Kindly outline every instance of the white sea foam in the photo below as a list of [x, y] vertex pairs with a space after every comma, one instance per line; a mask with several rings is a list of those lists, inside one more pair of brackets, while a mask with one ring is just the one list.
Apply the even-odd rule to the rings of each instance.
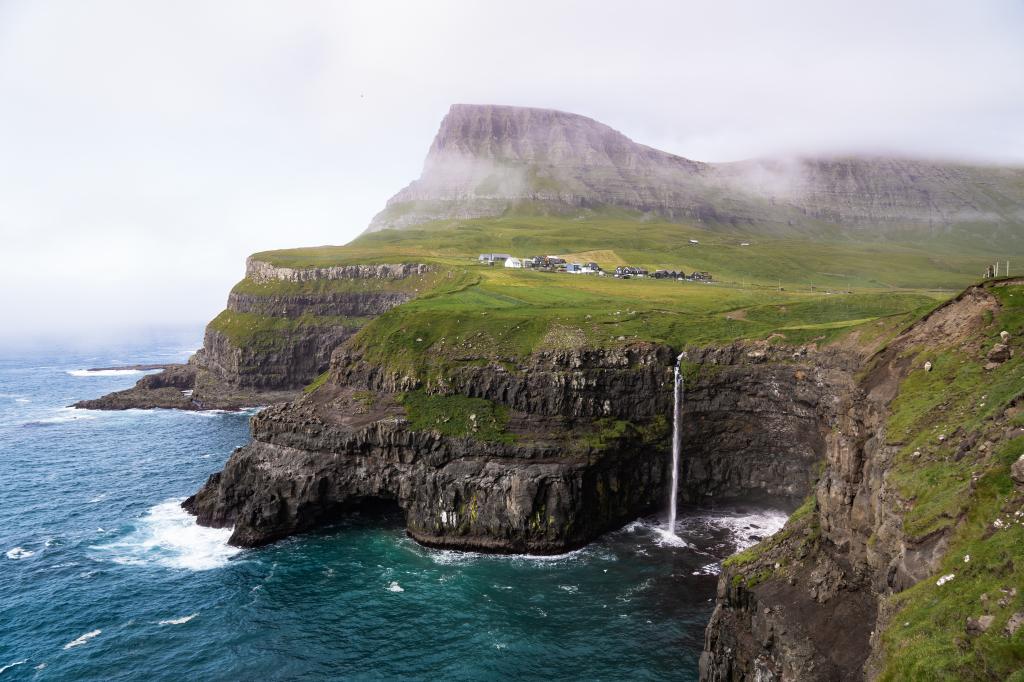
[[712, 562], [703, 566], [696, 570], [692, 571], [692, 575], [698, 576], [699, 575], [718, 575], [721, 571], [721, 565], [716, 562]]
[[687, 548], [691, 546], [681, 537], [676, 533], [666, 528], [653, 528], [656, 535], [656, 543], [660, 546], [683, 548]]
[[18, 661], [0, 667], [0, 674], [2, 674], [7, 670], [26, 663], [27, 659], [22, 660]]
[[226, 543], [233, 530], [202, 527], [197, 524], [195, 518], [180, 508], [181, 499], [171, 499], [153, 507], [140, 519], [136, 522], [134, 530], [124, 537], [109, 544], [93, 547], [104, 553], [105, 558], [116, 563], [131, 565], [157, 564], [165, 567], [198, 571], [217, 568], [224, 565], [241, 550]]
[[96, 415], [89, 411], [85, 411], [69, 407], [58, 409], [56, 416], [25, 422], [24, 426], [46, 426], [55, 425], [83, 420], [89, 420], [96, 419]]
[[727, 529], [735, 545], [734, 551], [741, 551], [774, 534], [783, 528], [788, 518], [787, 514], [779, 510], [759, 510], [755, 512], [727, 512], [700, 514], [695, 520], [699, 522], [705, 522], [712, 526]]
[[15, 397], [15, 402], [22, 403], [28, 403], [32, 401], [28, 398], [20, 397], [16, 398]]
[[386, 589], [390, 592], [397, 593], [404, 592], [404, 588], [401, 587], [397, 581], [392, 581]]
[[35, 552], [27, 550], [19, 546], [11, 549], [6, 552], [5, 555], [8, 559], [15, 560], [19, 560], [33, 556]]
[[[722, 510], [711, 510], [698, 513], [685, 514], [678, 518], [674, 533], [669, 533], [660, 519], [650, 518], [636, 520], [626, 525], [622, 531], [643, 536], [642, 542], [652, 541], [656, 545], [662, 547], [686, 547], [696, 552], [692, 543], [696, 537], [707, 539], [723, 530], [728, 540], [711, 550], [710, 556], [715, 556], [715, 550], [723, 550], [727, 553], [740, 551], [781, 530], [788, 518], [787, 514], [779, 510], [762, 509], [754, 511]], [[720, 564], [714, 563], [702, 567], [693, 574], [705, 575], [716, 574], [720, 571]], [[640, 553], [647, 553], [642, 543], [636, 551]], [[690, 544], [684, 539], [689, 538]]]
[[100, 370], [78, 369], [65, 371], [69, 375], [79, 377], [121, 376], [142, 374], [147, 371], [136, 369], [104, 369]]
[[438, 549], [429, 548], [418, 545], [407, 539], [402, 540], [407, 543], [411, 550], [420, 553], [425, 553], [434, 563], [442, 565], [462, 565], [483, 560], [508, 562], [514, 564], [526, 563], [531, 564], [539, 563], [548, 564], [566, 563], [586, 558], [590, 559], [615, 560], [614, 554], [593, 545], [561, 554], [547, 555], [518, 554], [514, 555], [493, 554], [469, 551]]
[[84, 634], [68, 643], [63, 646], [65, 650], [86, 644], [90, 640], [100, 635], [102, 631], [97, 629]]
[[190, 615], [172, 619], [163, 620], [159, 621], [159, 625], [178, 625], [186, 623], [190, 621], [195, 618], [197, 614], [195, 613]]

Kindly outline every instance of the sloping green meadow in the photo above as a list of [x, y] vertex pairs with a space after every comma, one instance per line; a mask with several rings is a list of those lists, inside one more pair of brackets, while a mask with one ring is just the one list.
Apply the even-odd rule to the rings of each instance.
[[[855, 240], [841, 235], [817, 241], [755, 237], [733, 227], [661, 222], [623, 211], [580, 211], [578, 215], [547, 215], [524, 211], [502, 217], [431, 224], [416, 229], [390, 230], [364, 235], [351, 244], [258, 253], [255, 257], [281, 266], [304, 267], [360, 263], [426, 262], [435, 266], [435, 274], [424, 281], [418, 298], [366, 324], [353, 343], [372, 360], [406, 373], [431, 375], [454, 363], [490, 358], [513, 360], [547, 347], [603, 346], [648, 340], [679, 346], [773, 337], [792, 343], [826, 342], [855, 331], [861, 337], [882, 337], [974, 280], [993, 258], [957, 243], [913, 244]], [[503, 252], [517, 256], [560, 255], [573, 260], [594, 260], [609, 272], [622, 263], [657, 270], [710, 271], [713, 283], [571, 275], [479, 265], [478, 253]], [[318, 285], [275, 283], [264, 293], [282, 295], [288, 287], [302, 287], [305, 294]], [[242, 282], [235, 290], [260, 295], [262, 285]]]

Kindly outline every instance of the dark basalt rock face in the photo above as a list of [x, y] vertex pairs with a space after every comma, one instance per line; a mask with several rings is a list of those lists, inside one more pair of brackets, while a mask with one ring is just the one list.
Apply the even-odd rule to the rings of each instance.
[[[233, 544], [256, 546], [323, 525], [368, 500], [391, 499], [404, 511], [409, 536], [430, 546], [503, 552], [553, 553], [577, 547], [630, 519], [665, 506], [670, 472], [671, 385], [675, 354], [667, 347], [641, 343], [621, 348], [538, 353], [515, 369], [467, 367], [433, 388], [480, 397], [508, 406], [510, 442], [491, 442], [412, 429], [394, 392], [421, 388], [413, 379], [385, 372], [343, 348], [335, 352], [329, 383], [299, 401], [266, 409], [253, 419], [253, 443], [234, 452], [224, 469], [183, 505], [205, 525], [234, 526]], [[823, 456], [823, 427], [814, 420], [831, 418], [829, 391], [842, 386], [853, 360], [841, 354], [799, 354], [765, 345], [689, 351], [723, 369], [693, 380], [694, 403], [685, 413], [690, 482], [685, 497], [702, 500], [771, 495], [793, 501], [805, 495], [810, 485], [809, 464]], [[595, 417], [627, 420], [632, 427], [611, 438], [595, 438]], [[743, 428], [731, 432], [722, 425], [741, 414], [748, 420], [767, 419], [771, 427], [755, 438]], [[773, 389], [746, 394], [761, 382], [769, 382]], [[711, 400], [712, 393], [732, 395]]]
[[223, 390], [246, 390], [285, 391], [299, 389], [307, 385], [329, 366], [331, 351], [355, 333], [356, 329], [343, 326], [303, 328], [279, 332], [275, 344], [271, 347], [252, 346], [240, 348], [218, 330], [207, 328], [203, 346], [190, 362], [208, 376], [204, 388], [213, 388], [219, 384]]
[[807, 349], [773, 348], [765, 344], [738, 344], [719, 348], [688, 350], [683, 359], [702, 368], [697, 381], [687, 384], [682, 429], [685, 452], [680, 480], [682, 500], [699, 505], [732, 498], [760, 498], [786, 504], [795, 503], [807, 495], [817, 475], [817, 466], [825, 452], [827, 436], [839, 420], [840, 399], [853, 388], [852, 374], [859, 368], [857, 355], [833, 350], [812, 352]]
[[321, 406], [303, 405], [271, 408], [253, 419], [254, 442], [234, 453], [223, 471], [213, 475], [204, 488], [183, 505], [205, 525], [234, 526], [231, 543], [253, 547], [334, 521], [340, 514], [368, 500], [393, 500], [403, 509], [409, 535], [427, 545], [484, 551], [554, 553], [580, 546], [602, 531], [629, 520], [637, 509], [649, 509], [663, 498], [667, 459], [665, 451], [639, 452], [627, 447], [613, 457], [596, 458], [585, 450], [566, 454], [561, 443], [522, 433], [523, 443], [483, 443], [469, 438], [446, 438], [430, 432], [414, 432], [398, 414], [347, 424], [333, 423], [319, 414]]
[[229, 294], [227, 308], [233, 311], [294, 319], [304, 315], [325, 316], [375, 317], [411, 299], [411, 293], [382, 291], [380, 292], [358, 292], [279, 296], [255, 296], [233, 292]]

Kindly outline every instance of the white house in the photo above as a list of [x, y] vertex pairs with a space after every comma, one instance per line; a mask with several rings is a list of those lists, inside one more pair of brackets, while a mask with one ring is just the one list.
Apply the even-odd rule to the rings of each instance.
[[695, 239], [690, 239], [689, 242], [692, 245], [698, 245], [699, 243], [699, 241]]
[[504, 265], [507, 268], [522, 268], [523, 264], [521, 259], [513, 257], [505, 258]]

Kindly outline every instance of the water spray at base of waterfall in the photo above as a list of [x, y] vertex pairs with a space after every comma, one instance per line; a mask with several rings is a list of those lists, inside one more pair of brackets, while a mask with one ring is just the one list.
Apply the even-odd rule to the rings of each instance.
[[672, 478], [669, 505], [669, 515], [667, 527], [664, 531], [664, 540], [673, 544], [679, 543], [682, 547], [687, 545], [675, 532], [677, 516], [677, 503], [681, 449], [681, 416], [684, 397], [684, 380], [681, 373], [681, 363], [685, 353], [681, 353], [677, 359], [674, 371], [673, 435], [672, 440]]

